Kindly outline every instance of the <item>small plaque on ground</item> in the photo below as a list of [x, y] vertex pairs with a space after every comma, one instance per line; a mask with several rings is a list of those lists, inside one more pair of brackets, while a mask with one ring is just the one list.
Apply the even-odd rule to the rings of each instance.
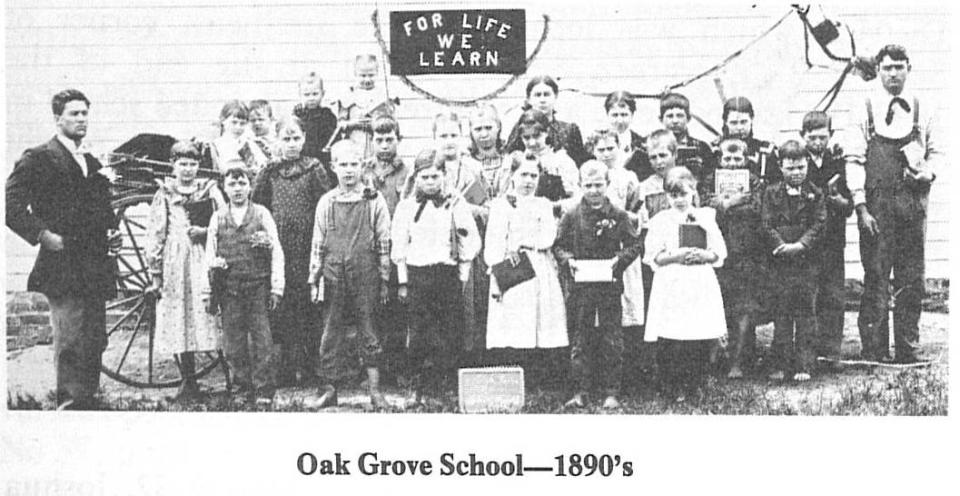
[[459, 369], [459, 409], [465, 413], [518, 413], [524, 404], [524, 370], [520, 367], [487, 367], [481, 368]]

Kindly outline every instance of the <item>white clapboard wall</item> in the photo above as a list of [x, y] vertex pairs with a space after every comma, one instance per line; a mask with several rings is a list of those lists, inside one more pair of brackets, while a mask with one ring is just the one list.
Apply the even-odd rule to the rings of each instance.
[[[790, 9], [785, 5], [640, 4], [602, 1], [555, 5], [542, 2], [392, 2], [308, 0], [87, 0], [7, 0], [6, 5], [6, 176], [23, 149], [49, 139], [54, 129], [48, 99], [66, 86], [80, 88], [93, 100], [89, 143], [105, 153], [141, 131], [212, 139], [220, 106], [226, 99], [269, 99], [277, 114], [289, 112], [297, 98], [297, 77], [311, 69], [325, 77], [328, 100], [332, 100], [352, 82], [352, 58], [359, 53], [380, 53], [370, 16], [379, 8], [384, 36], [389, 36], [388, 13], [392, 10], [422, 10], [446, 8], [525, 8], [527, 17], [527, 52], [532, 51], [545, 26], [542, 14], [550, 16], [547, 41], [527, 74], [551, 74], [559, 79], [562, 89], [604, 93], [621, 89], [651, 94], [713, 66], [769, 28]], [[804, 41], [800, 21], [795, 14], [724, 69], [681, 90], [691, 98], [694, 112], [719, 129], [720, 99], [714, 77], [718, 78], [727, 96], [750, 96], [757, 110], [755, 135], [778, 142], [795, 136], [804, 112], [813, 107], [843, 68], [814, 49], [813, 62], [829, 67], [808, 69], [803, 58]], [[897, 6], [827, 6], [827, 12], [853, 29], [860, 54], [872, 55], [885, 43], [901, 43], [908, 48], [914, 68], [908, 84], [929, 102], [945, 102], [949, 79], [949, 13], [930, 6], [920, 9], [903, 2]], [[408, 89], [396, 77], [387, 77], [390, 95], [401, 98], [402, 155], [409, 157], [430, 144], [432, 117], [442, 108]], [[933, 189], [927, 235], [927, 277], [947, 277], [950, 174], [944, 174]], [[497, 89], [509, 76], [443, 76], [413, 77], [425, 89], [446, 98], [474, 98]], [[586, 133], [604, 123], [603, 99], [563, 90], [558, 104], [560, 119], [576, 121]], [[7, 290], [23, 290], [35, 250], [7, 230], [6, 249]], [[831, 112], [841, 129], [852, 106], [861, 105], [865, 95], [879, 84], [850, 77]], [[511, 127], [524, 90], [526, 75], [495, 101]], [[657, 101], [643, 100], [638, 110], [634, 128], [644, 134], [657, 127]], [[847, 277], [861, 278], [855, 225], [848, 228]], [[693, 135], [713, 139], [703, 128], [693, 127]], [[948, 107], [928, 104], [924, 108], [946, 114]], [[845, 55], [848, 47], [836, 46]]]

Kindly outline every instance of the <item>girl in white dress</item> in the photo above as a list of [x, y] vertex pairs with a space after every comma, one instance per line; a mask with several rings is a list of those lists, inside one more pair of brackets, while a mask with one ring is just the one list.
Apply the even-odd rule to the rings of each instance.
[[[654, 271], [645, 338], [647, 342], [658, 341], [658, 358], [662, 391], [677, 401], [683, 401], [685, 395], [693, 393], [700, 387], [706, 374], [712, 341], [726, 335], [726, 328], [722, 298], [714, 268], [722, 266], [727, 254], [722, 235], [716, 223], [713, 208], [696, 208], [696, 181], [690, 171], [683, 167], [674, 167], [667, 174], [663, 184], [671, 207], [659, 213], [650, 220], [645, 242], [644, 260]], [[706, 248], [680, 246], [680, 228], [681, 224], [696, 224], [705, 231]]]
[[[536, 275], [533, 279], [519, 284], [504, 292], [500, 290], [494, 277], [490, 278], [490, 297], [487, 324], [486, 344], [488, 349], [556, 349], [568, 346], [565, 304], [559, 281], [556, 262], [550, 250], [556, 237], [557, 227], [550, 200], [535, 195], [541, 172], [536, 160], [525, 159], [514, 154], [511, 162], [513, 190], [491, 202], [489, 223], [485, 238], [484, 261], [491, 266], [508, 259], [518, 260], [521, 252], [528, 257]], [[528, 363], [536, 357], [525, 351], [522, 358], [502, 352], [500, 361]], [[556, 361], [545, 355], [546, 367]]]

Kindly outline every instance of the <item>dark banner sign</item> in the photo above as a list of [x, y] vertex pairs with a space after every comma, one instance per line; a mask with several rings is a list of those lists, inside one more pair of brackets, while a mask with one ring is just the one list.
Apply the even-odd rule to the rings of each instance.
[[391, 74], [398, 75], [489, 73], [522, 73], [525, 69], [526, 50], [525, 11], [521, 9], [503, 10], [465, 10], [395, 11], [390, 13], [390, 55]]

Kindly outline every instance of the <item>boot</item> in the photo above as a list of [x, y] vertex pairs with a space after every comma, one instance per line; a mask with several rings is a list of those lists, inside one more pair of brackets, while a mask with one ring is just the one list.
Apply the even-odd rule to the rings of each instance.
[[195, 373], [195, 360], [192, 352], [185, 352], [180, 355], [180, 359], [177, 361], [181, 379], [180, 385], [177, 393], [175, 399], [179, 401], [193, 399], [199, 394], [199, 388], [194, 377]]
[[366, 370], [368, 387], [371, 405], [374, 409], [381, 410], [389, 408], [390, 404], [386, 401], [379, 388], [380, 378], [380, 374], [378, 369], [374, 367], [368, 367]]

